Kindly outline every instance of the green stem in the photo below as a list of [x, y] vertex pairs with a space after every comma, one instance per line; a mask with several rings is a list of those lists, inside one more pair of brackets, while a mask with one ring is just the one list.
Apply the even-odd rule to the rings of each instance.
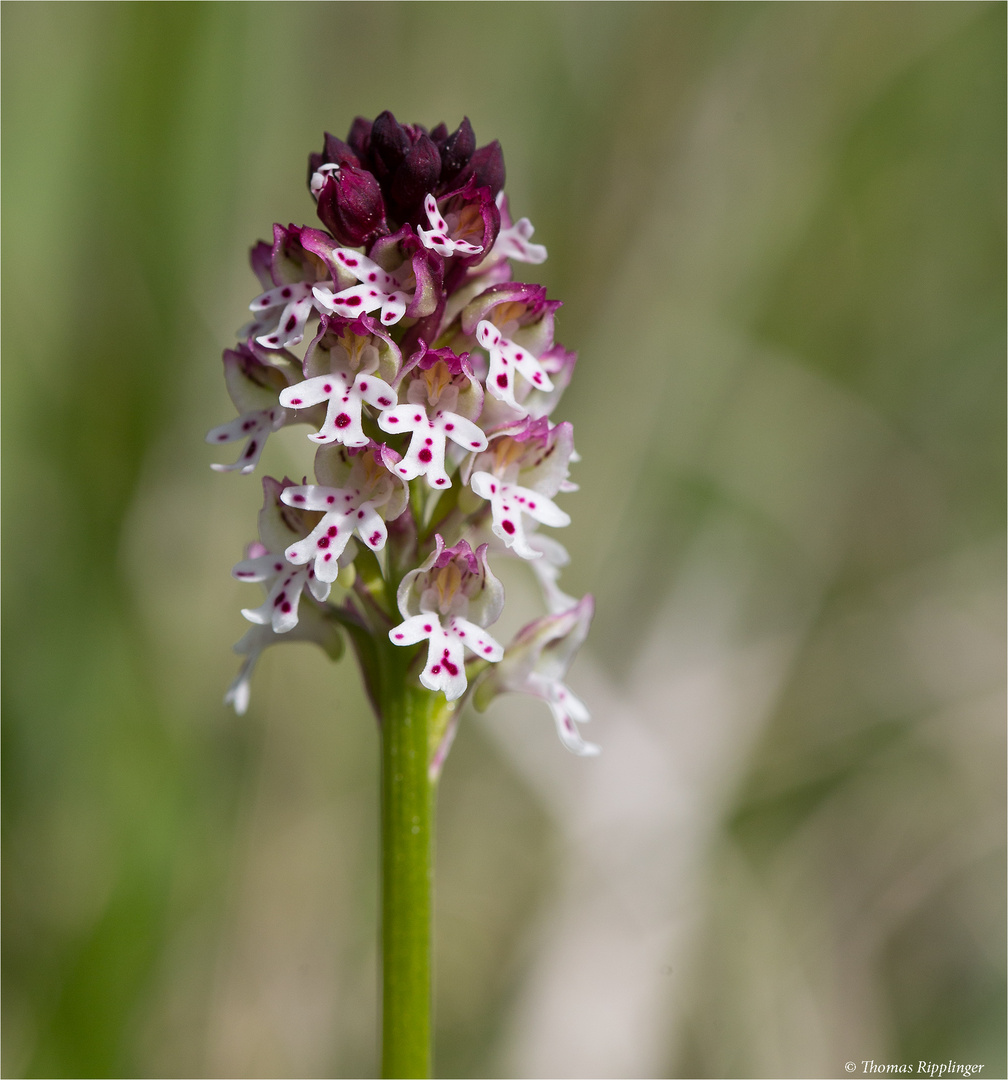
[[430, 740], [444, 727], [447, 705], [443, 696], [407, 683], [407, 663], [413, 650], [384, 649], [381, 697], [382, 751], [382, 1076], [388, 1078], [430, 1077], [431, 1066], [433, 829], [434, 823], [435, 783], [429, 777]]

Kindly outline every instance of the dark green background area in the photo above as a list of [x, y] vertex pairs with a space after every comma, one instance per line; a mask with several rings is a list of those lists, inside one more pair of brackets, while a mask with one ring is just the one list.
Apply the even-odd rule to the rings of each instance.
[[[2, 4], [3, 578], [3, 1075], [371, 1075], [375, 1066], [378, 741], [353, 669], [300, 645], [263, 658], [244, 719], [222, 706], [249, 595], [228, 573], [254, 533], [260, 474], [307, 469], [301, 428], [273, 439], [257, 477], [217, 476], [203, 434], [232, 415], [219, 364], [256, 291], [246, 252], [276, 222], [312, 223], [306, 155], [361, 114], [453, 126], [468, 114], [480, 141], [502, 141], [512, 210], [530, 217], [551, 258], [527, 273], [563, 301], [557, 335], [581, 360], [555, 418], [573, 420], [579, 453], [564, 589], [596, 594], [597, 620], [571, 681], [591, 707], [599, 760], [570, 759], [540, 706], [517, 702], [465, 720], [445, 773], [439, 812], [437, 1068], [440, 1075], [834, 1076], [847, 1061], [957, 1060], [1005, 1076], [1004, 526], [1005, 522], [1005, 6], [961, 4]], [[642, 1006], [623, 1032], [612, 1004]]]

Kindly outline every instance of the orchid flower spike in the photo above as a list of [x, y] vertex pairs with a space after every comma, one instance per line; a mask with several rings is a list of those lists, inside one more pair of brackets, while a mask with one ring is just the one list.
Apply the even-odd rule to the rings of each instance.
[[[596, 752], [578, 733], [589, 711], [567, 684], [568, 670], [589, 629], [594, 600], [570, 596], [559, 583], [570, 557], [552, 532], [569, 524], [575, 503], [573, 427], [552, 416], [573, 375], [576, 357], [555, 339], [558, 303], [541, 286], [513, 276], [547, 259], [527, 217], [513, 217], [506, 193], [503, 152], [496, 141], [479, 146], [467, 118], [454, 129], [403, 124], [387, 111], [374, 120], [356, 119], [345, 141], [328, 134], [308, 162], [308, 197], [319, 219], [311, 225], [278, 225], [250, 251], [257, 287], [236, 344], [224, 352], [225, 385], [237, 413], [207, 434], [210, 444], [239, 443], [237, 458], [212, 468], [249, 475], [276, 454], [305, 456], [301, 480], [264, 478], [258, 534], [232, 572], [237, 580], [260, 585], [265, 596], [241, 612], [252, 625], [235, 649], [245, 658], [226, 699], [240, 713], [249, 706], [252, 672], [263, 650], [280, 642], [311, 641], [335, 658], [349, 638], [379, 717], [386, 671], [404, 669], [408, 687], [453, 712], [472, 696], [481, 709], [498, 692], [522, 693], [547, 703], [563, 744], [580, 756]], [[504, 588], [490, 564], [503, 557], [515, 558], [540, 585], [543, 605], [504, 647], [491, 629], [505, 610]], [[433, 754], [438, 769], [451, 740], [447, 734]], [[305, 433], [279, 432], [302, 423]]]

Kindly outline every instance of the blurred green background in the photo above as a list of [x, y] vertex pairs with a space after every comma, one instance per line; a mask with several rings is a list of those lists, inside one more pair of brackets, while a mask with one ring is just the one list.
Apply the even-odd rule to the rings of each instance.
[[[554, 418], [573, 420], [580, 454], [564, 588], [597, 596], [596, 625], [570, 680], [592, 709], [600, 759], [572, 759], [535, 702], [506, 700], [465, 721], [443, 779], [439, 813], [437, 1072], [445, 1076], [839, 1076], [845, 1063], [957, 1059], [1005, 1076], [1005, 5], [957, 4], [2, 4], [3, 178], [3, 1067], [5, 1076], [355, 1076], [374, 1072], [377, 738], [349, 660], [336, 668], [309, 646], [273, 650], [258, 667], [249, 716], [237, 720], [222, 704], [250, 595], [228, 572], [254, 534], [260, 476], [308, 469], [302, 428], [280, 433], [254, 478], [214, 475], [204, 431], [232, 417], [219, 363], [257, 290], [246, 252], [276, 222], [312, 223], [305, 157], [359, 114], [453, 126], [468, 114], [480, 142], [502, 141], [513, 211], [530, 216], [551, 260], [531, 272], [563, 301], [557, 336], [581, 355], [575, 379]], [[511, 621], [533, 614], [528, 582], [508, 580]]]

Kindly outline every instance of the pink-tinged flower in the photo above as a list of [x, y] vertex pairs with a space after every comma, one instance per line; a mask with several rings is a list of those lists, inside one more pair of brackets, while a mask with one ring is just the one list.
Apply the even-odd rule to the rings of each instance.
[[275, 633], [285, 634], [298, 624], [301, 595], [306, 586], [317, 601], [324, 602], [328, 597], [332, 583], [317, 579], [312, 566], [296, 566], [288, 562], [283, 552], [293, 539], [301, 537], [314, 523], [314, 515], [308, 516], [303, 511], [282, 505], [282, 491], [292, 485], [288, 479], [280, 482], [266, 476], [263, 481], [264, 503], [259, 515], [260, 542], [250, 545], [245, 559], [236, 564], [232, 571], [234, 577], [242, 581], [263, 583], [268, 597], [258, 609], [243, 609], [242, 614], [251, 622], [262, 625], [270, 625]]
[[321, 447], [316, 455], [315, 472], [319, 484], [287, 487], [280, 493], [281, 500], [288, 506], [323, 513], [323, 517], [308, 536], [287, 547], [284, 554], [288, 562], [297, 565], [314, 562], [314, 575], [323, 582], [334, 582], [340, 569], [340, 559], [355, 532], [366, 546], [376, 551], [384, 547], [387, 537], [386, 521], [395, 520], [406, 508], [409, 497], [408, 486], [393, 470], [399, 456], [385, 446], [372, 443], [368, 448], [357, 452], [340, 447]]
[[475, 257], [486, 253], [494, 244], [500, 227], [500, 213], [487, 188], [477, 188], [473, 179], [466, 186], [438, 199], [431, 193], [426, 196], [423, 206], [431, 228], [417, 227], [416, 231], [424, 246], [437, 252], [446, 258], [461, 256], [456, 262], [467, 264], [481, 261]]
[[526, 535], [529, 546], [542, 557], [528, 563], [540, 587], [547, 610], [550, 614], [559, 614], [576, 605], [577, 600], [561, 590], [558, 584], [561, 569], [570, 563], [570, 555], [564, 546], [552, 537], [529, 530]]
[[496, 205], [500, 214], [501, 225], [497, 238], [488, 258], [506, 258], [530, 264], [541, 264], [547, 259], [547, 250], [543, 245], [531, 243], [534, 228], [528, 218], [524, 217], [512, 224], [507, 197], [502, 191], [497, 196]]
[[456, 224], [455, 231], [456, 235], [452, 236], [453, 229], [441, 215], [434, 195], [429, 194], [425, 197], [424, 207], [431, 229], [416, 228], [424, 246], [436, 251], [443, 256], [450, 257], [458, 253], [465, 255], [476, 255], [483, 251], [482, 243], [477, 244], [458, 238], [461, 231]]
[[518, 403], [516, 392], [521, 385], [528, 384], [522, 395], [533, 389], [549, 392], [554, 388], [548, 373], [537, 358], [553, 346], [554, 313], [560, 302], [547, 300], [543, 287], [514, 282], [507, 282], [491, 287], [473, 299], [461, 313], [461, 331], [467, 335], [474, 334], [479, 344], [488, 351], [489, 363], [486, 385], [488, 392], [522, 415], [526, 412]]
[[320, 609], [313, 606], [305, 608], [297, 625], [291, 630], [283, 634], [277, 634], [269, 624], [251, 626], [233, 648], [236, 653], [245, 657], [237, 676], [224, 696], [224, 703], [232, 706], [238, 715], [244, 715], [249, 705], [251, 677], [255, 666], [265, 648], [276, 644], [304, 642], [318, 644], [332, 660], [339, 660], [344, 650], [343, 638], [335, 622]]
[[326, 418], [318, 432], [307, 437], [320, 444], [338, 442], [351, 447], [368, 445], [369, 439], [362, 427], [362, 413], [364, 402], [377, 409], [386, 409], [397, 403], [396, 391], [380, 374], [393, 381], [398, 375], [402, 360], [398, 347], [370, 318], [362, 317], [353, 322], [336, 317], [324, 318], [318, 334], [307, 349], [304, 365], [305, 380], [285, 389], [279, 396], [280, 404], [289, 409], [299, 410], [327, 402]]
[[482, 710], [497, 693], [510, 691], [526, 693], [545, 701], [553, 715], [561, 741], [574, 753], [585, 756], [598, 754], [598, 747], [584, 741], [576, 726], [591, 719], [588, 710], [563, 681], [576, 654], [587, 634], [594, 610], [594, 599], [588, 594], [576, 605], [563, 613], [546, 615], [523, 628], [506, 648], [502, 661], [481, 675], [474, 702]]
[[258, 463], [268, 435], [294, 420], [294, 416], [278, 404], [278, 394], [298, 378], [300, 366], [294, 357], [285, 351], [271, 354], [253, 341], [223, 353], [226, 387], [239, 415], [235, 420], [211, 429], [205, 440], [215, 445], [242, 439], [247, 441], [237, 461], [231, 464], [215, 464], [211, 466], [215, 471], [226, 472], [239, 470], [244, 474], [252, 472]]
[[554, 527], [567, 526], [571, 518], [552, 501], [552, 496], [566, 489], [569, 463], [573, 449], [572, 427], [568, 422], [552, 426], [546, 418], [524, 421], [519, 427], [493, 435], [486, 451], [476, 456], [469, 482], [474, 493], [491, 504], [493, 533], [515, 554], [524, 559], [539, 559], [543, 554], [528, 542], [523, 518], [527, 516], [539, 523]]
[[321, 236], [317, 230], [275, 224], [272, 248], [262, 242], [251, 250], [252, 267], [266, 289], [248, 305], [255, 318], [239, 331], [239, 336], [254, 339], [264, 347], [272, 349], [287, 348], [302, 341], [308, 320], [316, 309], [312, 289], [317, 282], [329, 279], [331, 271], [323, 255], [313, 249], [309, 238]]
[[504, 650], [484, 629], [498, 618], [503, 608], [503, 587], [488, 566], [486, 559], [487, 546], [482, 544], [474, 553], [465, 539], [447, 549], [440, 534], [435, 535], [436, 548], [421, 566], [405, 575], [397, 592], [398, 607], [405, 620], [388, 633], [394, 645], [407, 646], [428, 640], [428, 656], [420, 681], [427, 689], [444, 692], [448, 701], [457, 700], [466, 691], [465, 654], [467, 650], [483, 661], [498, 662]]
[[404, 381], [407, 403], [382, 412], [378, 419], [380, 429], [391, 434], [410, 432], [411, 436], [409, 448], [395, 469], [407, 481], [423, 474], [431, 488], [446, 489], [452, 485], [445, 468], [446, 441], [450, 440], [468, 451], [479, 451], [487, 446], [486, 434], [472, 421], [479, 415], [482, 404], [482, 390], [468, 362], [468, 355], [459, 356], [449, 349], [428, 350], [424, 347], [419, 360], [412, 359], [408, 376]]

